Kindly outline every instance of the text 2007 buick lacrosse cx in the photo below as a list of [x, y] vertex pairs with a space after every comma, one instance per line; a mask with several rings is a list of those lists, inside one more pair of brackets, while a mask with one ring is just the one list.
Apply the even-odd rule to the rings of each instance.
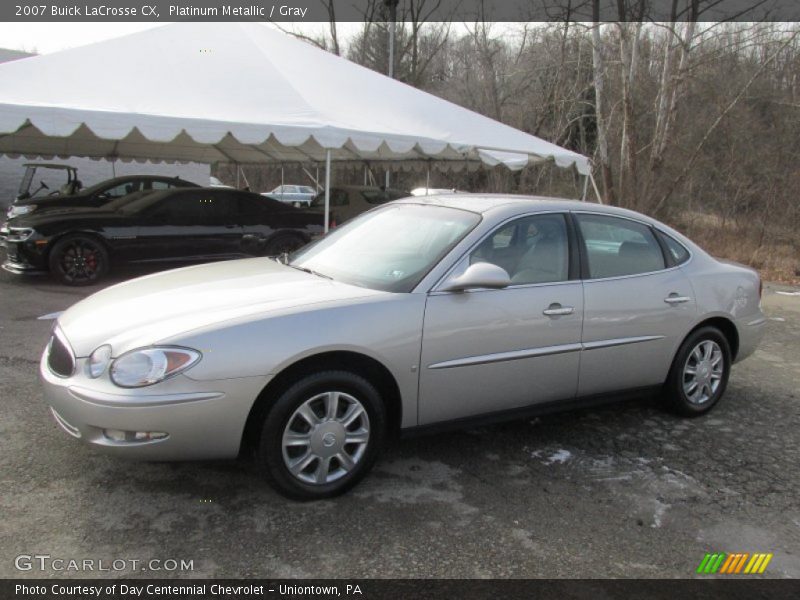
[[761, 283], [756, 271], [716, 260], [676, 231], [637, 213], [599, 205], [539, 198], [452, 195], [399, 200], [364, 214], [282, 262], [264, 257], [197, 266], [147, 276], [108, 288], [76, 304], [59, 317], [39, 368], [54, 418], [67, 433], [105, 451], [132, 458], [164, 460], [236, 457], [244, 449], [252, 450], [275, 488], [289, 497], [307, 499], [333, 496], [351, 487], [369, 470], [387, 436], [398, 431], [518, 416], [648, 388], [661, 388], [672, 408], [689, 417], [709, 411], [723, 396], [732, 364], [752, 354], [766, 325], [760, 306]]

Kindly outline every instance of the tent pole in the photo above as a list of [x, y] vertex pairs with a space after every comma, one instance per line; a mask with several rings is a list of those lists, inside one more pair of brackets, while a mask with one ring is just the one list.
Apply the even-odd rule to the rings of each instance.
[[603, 204], [603, 200], [594, 178], [591, 172], [590, 172], [588, 176], [589, 180], [590, 178], [595, 193], [599, 204]]
[[331, 153], [330, 149], [326, 149], [325, 179], [325, 200], [324, 223], [324, 232], [327, 233], [329, 229], [330, 205], [330, 179], [331, 157]]
[[429, 195], [430, 183], [430, 162], [429, 160], [427, 164], [426, 185], [426, 195]]
[[581, 201], [586, 201], [588, 189], [589, 181], [589, 177], [587, 174], [584, 178], [584, 182], [582, 194], [581, 199]]

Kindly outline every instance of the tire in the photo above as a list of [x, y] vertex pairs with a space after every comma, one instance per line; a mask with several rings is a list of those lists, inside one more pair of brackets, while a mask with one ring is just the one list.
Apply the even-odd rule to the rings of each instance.
[[68, 235], [56, 242], [50, 252], [48, 263], [51, 275], [62, 284], [73, 286], [81, 286], [94, 284], [107, 275], [110, 267], [110, 257], [108, 251], [102, 242], [92, 236], [82, 235]]
[[[306, 376], [283, 393], [266, 414], [257, 449], [257, 460], [261, 469], [278, 492], [289, 498], [297, 500], [317, 500], [340, 495], [358, 483], [372, 467], [382, 447], [385, 438], [386, 420], [385, 406], [376, 388], [363, 377], [347, 371], [331, 370]], [[330, 412], [329, 406], [336, 404], [336, 412]], [[355, 441], [346, 444], [347, 439]]]
[[278, 256], [287, 253], [291, 253], [297, 250], [306, 244], [306, 240], [297, 234], [287, 233], [280, 233], [268, 241], [263, 252], [267, 256]]
[[665, 386], [665, 399], [670, 409], [681, 415], [689, 417], [699, 416], [707, 413], [716, 405], [725, 393], [730, 373], [732, 359], [729, 342], [722, 332], [714, 327], [707, 326], [694, 331], [684, 340], [675, 357]]

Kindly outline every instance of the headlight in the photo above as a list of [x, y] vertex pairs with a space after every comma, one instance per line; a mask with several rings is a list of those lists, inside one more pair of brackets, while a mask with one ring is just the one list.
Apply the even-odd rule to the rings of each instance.
[[131, 351], [114, 360], [111, 365], [110, 374], [112, 381], [120, 387], [141, 387], [151, 385], [182, 372], [197, 363], [201, 357], [200, 352], [188, 348], [170, 347], [155, 347]]
[[27, 214], [35, 210], [36, 206], [28, 204], [30, 205], [13, 205], [9, 207], [7, 214], [8, 218], [12, 218], [23, 215]]
[[112, 348], [108, 345], [104, 345], [97, 348], [90, 356], [87, 363], [87, 374], [92, 378], [97, 378], [104, 372], [111, 358], [112, 352]]

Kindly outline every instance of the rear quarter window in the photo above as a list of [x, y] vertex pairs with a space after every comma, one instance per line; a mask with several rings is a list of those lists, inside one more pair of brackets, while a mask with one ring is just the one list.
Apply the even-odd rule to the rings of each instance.
[[689, 259], [690, 255], [689, 251], [680, 243], [670, 236], [660, 231], [656, 231], [659, 238], [667, 248], [667, 254], [674, 265], [679, 265], [684, 263]]

